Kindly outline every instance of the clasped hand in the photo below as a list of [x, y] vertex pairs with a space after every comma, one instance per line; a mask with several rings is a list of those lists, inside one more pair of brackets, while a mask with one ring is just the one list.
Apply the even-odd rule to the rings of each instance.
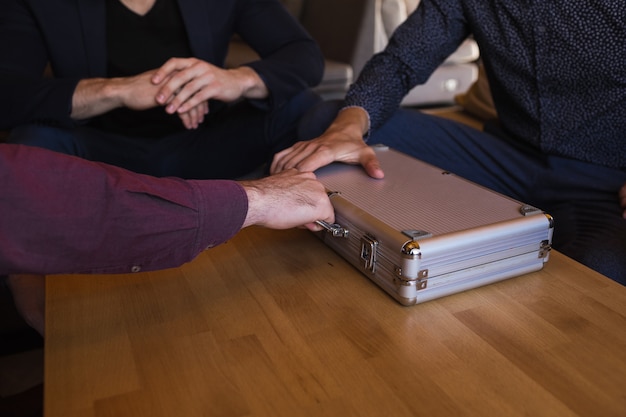
[[[208, 102], [212, 99], [227, 102], [232, 102], [242, 98], [262, 99], [268, 97], [268, 91], [263, 81], [254, 70], [248, 67], [241, 67], [234, 69], [223, 69], [196, 58], [172, 58], [159, 68], [135, 76], [109, 80], [114, 91], [119, 91], [121, 101], [117, 104], [134, 110], [143, 110], [157, 106], [163, 106], [168, 114], [177, 114], [187, 129], [197, 128], [204, 120], [205, 115], [209, 112]], [[90, 117], [94, 112], [102, 112], [112, 109], [101, 104], [91, 113], [77, 113], [76, 117]]]

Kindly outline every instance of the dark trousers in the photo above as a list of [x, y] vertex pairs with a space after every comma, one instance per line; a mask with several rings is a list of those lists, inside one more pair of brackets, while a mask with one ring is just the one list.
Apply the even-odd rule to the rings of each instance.
[[214, 114], [210, 113], [198, 129], [183, 131], [157, 139], [130, 137], [104, 132], [88, 126], [80, 126], [70, 129], [54, 128], [46, 126], [32, 125], [23, 126], [13, 129], [8, 139], [9, 142], [41, 147], [76, 156], [125, 168], [135, 172], [161, 177], [174, 176], [189, 179], [230, 179], [242, 176], [269, 162], [275, 153], [291, 145], [298, 140], [297, 133], [298, 122], [308, 109], [322, 100], [311, 91], [305, 91], [271, 112], [253, 105], [247, 101], [242, 101], [222, 109]]
[[[385, 125], [373, 133], [367, 142], [371, 144], [382, 143], [396, 149], [494, 190], [541, 209], [553, 216], [555, 221], [553, 244], [555, 249], [626, 286], [626, 221], [623, 217], [618, 198], [618, 191], [626, 182], [626, 171], [619, 170], [561, 157], [544, 155], [535, 150], [516, 143], [500, 135], [479, 131], [463, 124], [408, 109], [399, 109]], [[334, 116], [338, 108], [337, 103], [325, 103], [308, 114], [303, 122], [316, 129], [312, 136], [318, 135]]]

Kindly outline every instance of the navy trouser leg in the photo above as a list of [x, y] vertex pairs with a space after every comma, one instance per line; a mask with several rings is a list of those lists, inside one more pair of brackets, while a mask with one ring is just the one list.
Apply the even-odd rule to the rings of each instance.
[[48, 149], [122, 167], [136, 172], [157, 176], [174, 176], [191, 179], [237, 178], [270, 161], [274, 154], [298, 141], [297, 129], [300, 118], [313, 106], [322, 100], [314, 93], [308, 89], [270, 112], [246, 101], [242, 101], [208, 116], [205, 121], [198, 129], [185, 131], [162, 138], [133, 138], [104, 132], [85, 126], [67, 129], [31, 125], [16, 128], [11, 133], [9, 141]]
[[7, 143], [27, 145], [43, 148], [70, 155], [74, 155], [86, 158], [87, 151], [71, 130], [37, 125], [25, 125], [14, 128], [7, 139]]
[[529, 148], [472, 128], [456, 122], [408, 110], [400, 110], [380, 129], [374, 133], [370, 139], [371, 144], [380, 142], [492, 189], [544, 210], [555, 218], [555, 227], [553, 243], [554, 248], [618, 282], [626, 285], [626, 221], [623, 217], [618, 198], [618, 191], [626, 181], [626, 172], [569, 159], [543, 155]]
[[535, 152], [518, 150], [505, 141], [461, 123], [411, 110], [402, 109], [397, 112], [385, 125], [373, 133], [368, 142], [373, 143], [382, 143], [434, 165], [504, 194], [520, 199], [528, 194], [528, 189], [535, 179], [543, 165], [542, 157]]
[[162, 166], [162, 175], [173, 175], [185, 178], [237, 178], [269, 162], [275, 153], [290, 146], [298, 140], [297, 129], [300, 118], [313, 106], [322, 100], [310, 91], [305, 91], [271, 113], [260, 109], [247, 102], [243, 102], [221, 112], [198, 129], [169, 137], [160, 144], [158, 152], [161, 156]]
[[555, 229], [553, 245], [556, 249], [622, 284], [626, 286], [626, 219], [623, 218], [617, 195], [620, 187], [626, 183], [626, 172], [582, 162], [552, 156], [548, 160], [549, 167], [541, 178], [541, 183], [535, 184], [533, 196], [536, 200], [535, 205], [543, 208], [555, 218]]
[[298, 138], [302, 141], [310, 140], [322, 135], [336, 117], [343, 104], [343, 100], [331, 100], [321, 102], [310, 108], [308, 112], [301, 118], [298, 128]]
[[13, 129], [8, 139], [9, 143], [19, 144], [39, 147], [90, 160], [118, 166], [137, 172], [153, 175], [157, 175], [153, 168], [152, 151], [156, 141], [152, 139], [142, 139], [130, 138], [119, 135], [104, 132], [85, 126], [80, 126], [72, 129], [33, 125], [25, 125]]

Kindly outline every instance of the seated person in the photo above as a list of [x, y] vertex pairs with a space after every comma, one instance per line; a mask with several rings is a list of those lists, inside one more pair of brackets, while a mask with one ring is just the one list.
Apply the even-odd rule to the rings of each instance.
[[8, 280], [18, 307], [28, 323], [43, 334], [43, 276], [22, 274], [87, 273], [127, 273], [175, 267], [191, 260], [202, 251], [225, 242], [243, 228], [254, 224], [279, 230], [303, 225], [312, 230], [319, 230], [315, 220], [334, 221], [333, 209], [324, 187], [312, 173], [300, 173], [295, 170], [253, 181], [212, 180], [184, 180], [177, 178], [156, 178], [34, 147], [0, 144], [0, 178], [3, 188], [0, 200], [0, 274], [12, 274]]
[[[269, 161], [275, 152], [292, 144], [296, 138], [296, 126], [301, 115], [320, 99], [307, 88], [318, 84], [323, 74], [323, 58], [318, 46], [278, 0], [109, 0], [98, 2], [52, 2], [45, 0], [0, 0], [3, 15], [0, 19], [0, 93], [0, 130], [11, 130], [9, 142], [38, 146], [156, 176], [176, 176], [184, 178], [237, 178]], [[231, 38], [236, 34], [251, 45], [262, 58], [233, 70], [222, 68]], [[54, 77], [41, 76], [49, 63]]]
[[[626, 27], [626, 9], [608, 0], [591, 3], [581, 0], [528, 3], [520, 0], [498, 3], [479, 0], [422, 0], [417, 10], [397, 29], [385, 50], [371, 59], [349, 91], [342, 109], [338, 114], [327, 104], [306, 117], [328, 128], [312, 141], [299, 143], [275, 155], [270, 171], [277, 172], [290, 168], [312, 171], [333, 161], [361, 164], [371, 177], [380, 178], [385, 175], [368, 143], [382, 143], [548, 212], [555, 218], [554, 248], [622, 284], [626, 284], [626, 93]], [[416, 85], [425, 82], [431, 74], [470, 34], [479, 44], [499, 120], [480, 131], [453, 121], [398, 107], [403, 97]]]

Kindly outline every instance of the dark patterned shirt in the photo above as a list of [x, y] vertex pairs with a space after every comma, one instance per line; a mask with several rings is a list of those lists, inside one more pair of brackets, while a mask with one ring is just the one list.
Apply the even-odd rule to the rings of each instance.
[[547, 153], [626, 170], [626, 6], [623, 1], [603, 0], [422, 0], [420, 6], [395, 33], [386, 49], [371, 60], [347, 95], [347, 105], [362, 106], [369, 112], [373, 130], [381, 126], [395, 110], [403, 97], [413, 86], [425, 82], [433, 70], [471, 33], [479, 44], [499, 118], [504, 130], [516, 140], [523, 141]]

